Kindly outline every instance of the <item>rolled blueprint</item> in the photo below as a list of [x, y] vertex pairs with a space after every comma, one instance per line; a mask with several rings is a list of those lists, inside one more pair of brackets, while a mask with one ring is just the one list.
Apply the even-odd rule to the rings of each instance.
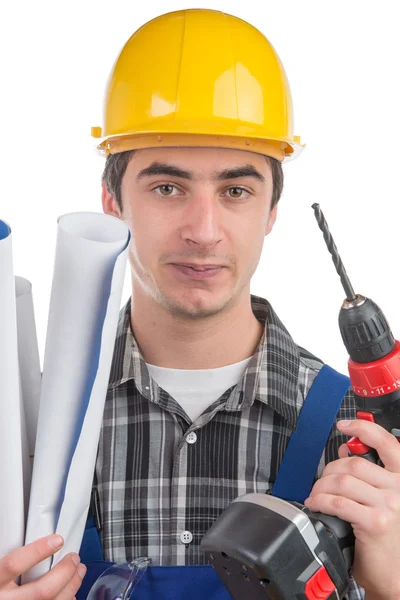
[[[55, 532], [63, 536], [65, 544], [54, 560], [54, 565], [69, 552], [79, 550], [84, 530], [89, 504], [100, 430], [115, 341], [130, 235], [128, 228], [121, 220], [101, 213], [72, 213], [59, 218], [56, 254], [45, 349], [38, 424], [26, 539], [26, 543]], [[47, 572], [51, 565], [50, 558], [30, 570], [22, 580], [29, 581]]]
[[17, 319], [19, 366], [20, 370], [23, 402], [30, 457], [33, 457], [34, 451], [40, 398], [41, 374], [40, 361], [36, 329], [32, 293], [32, 286], [30, 282], [22, 277], [15, 276]]
[[25, 520], [27, 515], [30, 491], [33, 459], [40, 397], [41, 374], [39, 353], [32, 296], [32, 285], [27, 279], [15, 275], [16, 312], [19, 367], [21, 387], [21, 430], [23, 473]]
[[0, 556], [4, 555], [10, 551], [21, 546], [24, 539], [24, 503], [21, 424], [21, 396], [18, 360], [15, 280], [13, 271], [12, 240], [11, 229], [8, 224], [0, 220], [0, 372], [0, 483], [1, 487], [0, 500]]

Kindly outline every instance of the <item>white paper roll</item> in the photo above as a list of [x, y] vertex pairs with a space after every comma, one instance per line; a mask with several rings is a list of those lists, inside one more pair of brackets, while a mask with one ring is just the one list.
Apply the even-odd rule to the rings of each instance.
[[41, 378], [40, 362], [32, 297], [32, 285], [26, 278], [15, 276], [17, 331], [19, 366], [21, 389], [21, 436], [22, 450], [25, 524], [27, 517], [31, 483], [33, 459], [39, 407]]
[[[79, 551], [88, 509], [99, 436], [114, 346], [130, 237], [129, 228], [120, 220], [102, 213], [74, 213], [58, 218], [59, 227], [42, 378], [40, 406], [27, 530], [26, 543], [55, 532], [60, 533], [65, 538], [65, 543], [55, 562], [71, 551]], [[52, 562], [48, 559], [27, 573], [23, 581], [35, 579], [48, 571]]]
[[39, 352], [35, 321], [32, 293], [32, 285], [28, 280], [19, 276], [15, 277], [18, 343], [19, 366], [21, 379], [22, 393], [29, 449], [29, 455], [33, 458], [35, 444], [40, 397], [41, 379], [41, 373]]
[[15, 287], [15, 282], [13, 270], [12, 239], [11, 229], [7, 223], [0, 221], [0, 371], [0, 483], [1, 487], [0, 500], [0, 557], [22, 545], [24, 538], [24, 505], [22, 455], [21, 424], [21, 402], [20, 379], [18, 361], [16, 306]]

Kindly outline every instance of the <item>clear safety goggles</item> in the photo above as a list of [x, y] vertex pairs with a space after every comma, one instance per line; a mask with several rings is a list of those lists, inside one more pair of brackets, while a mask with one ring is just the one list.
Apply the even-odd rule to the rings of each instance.
[[87, 597], [87, 600], [130, 600], [133, 592], [147, 568], [151, 564], [151, 559], [142, 557], [132, 561], [131, 563], [122, 563], [113, 565], [106, 570], [96, 581], [92, 587]]

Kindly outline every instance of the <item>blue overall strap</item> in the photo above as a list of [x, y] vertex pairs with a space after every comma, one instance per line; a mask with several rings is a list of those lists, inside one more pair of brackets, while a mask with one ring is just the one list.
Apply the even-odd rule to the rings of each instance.
[[87, 520], [83, 538], [80, 549], [79, 553], [81, 560], [81, 562], [86, 563], [86, 561], [95, 561], [104, 560], [102, 547], [99, 532], [96, 526], [95, 519], [92, 517]]
[[275, 483], [272, 490], [272, 495], [287, 500], [303, 503], [310, 493], [321, 456], [343, 399], [350, 386], [350, 378], [339, 373], [327, 365], [324, 365], [315, 379], [310, 389], [300, 413], [296, 430], [291, 437], [280, 467]]

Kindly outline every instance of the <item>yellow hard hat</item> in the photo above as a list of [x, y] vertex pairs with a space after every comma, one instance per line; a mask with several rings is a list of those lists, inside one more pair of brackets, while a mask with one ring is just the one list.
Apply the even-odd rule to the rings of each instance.
[[162, 146], [205, 146], [240, 149], [272, 156], [282, 161], [297, 156], [303, 148], [299, 137], [293, 136], [293, 117], [291, 93], [285, 71], [277, 54], [270, 42], [257, 29], [241, 19], [219, 11], [204, 9], [191, 9], [168, 13], [151, 20], [136, 31], [125, 44], [111, 72], [105, 93], [103, 126], [92, 128], [92, 136], [98, 139], [97, 146], [102, 153], [108, 154], [134, 149]]

